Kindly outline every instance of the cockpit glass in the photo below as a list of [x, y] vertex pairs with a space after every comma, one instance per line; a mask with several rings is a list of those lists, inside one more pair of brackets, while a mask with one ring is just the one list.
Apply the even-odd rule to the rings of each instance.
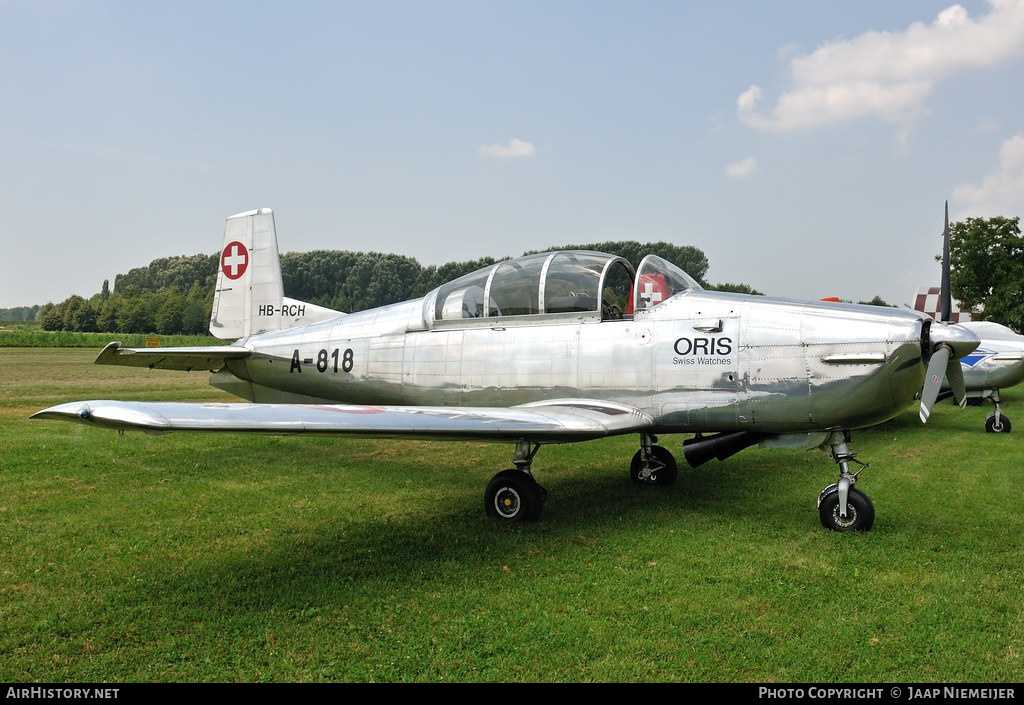
[[538, 292], [540, 275], [544, 262], [544, 258], [527, 258], [503, 262], [497, 265], [489, 282], [490, 297], [494, 300], [502, 315], [527, 315], [539, 313]]
[[627, 261], [619, 257], [602, 253], [579, 251], [560, 251], [540, 253], [498, 263], [445, 284], [436, 291], [434, 302], [434, 320], [448, 320], [544, 314], [592, 313], [601, 318], [622, 318], [626, 313], [633, 290], [633, 268]]
[[484, 289], [492, 267], [466, 275], [444, 285], [439, 289], [436, 300], [435, 318], [441, 320], [449, 320], [465, 318], [476, 318], [484, 316]]
[[560, 313], [590, 311], [598, 311], [600, 277], [607, 257], [580, 253], [559, 252], [551, 255], [545, 265], [545, 274], [542, 284], [545, 306], [544, 311], [548, 313]]
[[655, 255], [649, 255], [640, 263], [634, 287], [634, 297], [632, 301], [636, 310], [649, 309], [682, 292], [702, 289], [699, 283], [673, 264]]
[[602, 310], [604, 319], [621, 319], [628, 313], [628, 303], [632, 295], [634, 276], [632, 268], [625, 260], [615, 259], [606, 268], [602, 291]]

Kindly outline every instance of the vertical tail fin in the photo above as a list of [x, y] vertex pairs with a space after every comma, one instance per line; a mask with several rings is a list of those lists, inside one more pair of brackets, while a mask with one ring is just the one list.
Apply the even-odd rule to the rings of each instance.
[[239, 339], [262, 333], [281, 330], [342, 315], [338, 312], [322, 307], [286, 298], [284, 295], [273, 210], [268, 207], [229, 216], [226, 222], [210, 326], [211, 334], [222, 339]]

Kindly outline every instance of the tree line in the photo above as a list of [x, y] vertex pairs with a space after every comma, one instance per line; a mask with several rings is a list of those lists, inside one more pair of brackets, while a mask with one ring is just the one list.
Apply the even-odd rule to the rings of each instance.
[[[113, 291], [105, 280], [100, 292], [87, 298], [75, 294], [62, 302], [0, 311], [0, 320], [13, 321], [36, 320], [44, 330], [57, 331], [202, 335], [208, 331], [220, 254], [165, 257], [115, 277]], [[344, 312], [353, 312], [419, 297], [446, 282], [499, 261], [490, 257], [423, 267], [416, 259], [401, 255], [376, 252], [317, 250], [300, 253], [285, 253], [280, 257], [284, 291], [289, 297]], [[701, 249], [662, 242], [642, 244], [633, 240], [553, 247], [548, 250], [585, 249], [620, 255], [636, 266], [645, 254], [653, 253], [677, 265], [708, 288], [759, 294], [754, 289], [742, 284], [710, 285], [704, 280], [710, 264]]]

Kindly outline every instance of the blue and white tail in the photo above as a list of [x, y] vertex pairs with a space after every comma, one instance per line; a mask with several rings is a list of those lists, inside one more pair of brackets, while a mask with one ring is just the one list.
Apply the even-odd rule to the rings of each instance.
[[340, 316], [340, 312], [285, 297], [284, 293], [273, 211], [269, 207], [230, 216], [226, 222], [210, 326], [211, 334], [222, 339], [239, 339], [263, 333], [283, 330]]

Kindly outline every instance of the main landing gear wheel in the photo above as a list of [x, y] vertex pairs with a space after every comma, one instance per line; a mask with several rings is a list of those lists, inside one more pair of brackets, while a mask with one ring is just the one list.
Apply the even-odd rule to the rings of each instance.
[[496, 474], [488, 484], [484, 496], [484, 506], [488, 516], [511, 522], [520, 522], [535, 521], [539, 518], [543, 503], [546, 498], [546, 492], [530, 474], [518, 469], [509, 469]]
[[872, 502], [864, 492], [852, 487], [848, 491], [846, 515], [842, 516], [840, 512], [840, 503], [839, 490], [836, 484], [826, 489], [819, 501], [819, 515], [822, 525], [826, 528], [837, 532], [858, 531], [868, 531], [872, 526], [875, 516], [875, 512]]
[[649, 449], [651, 455], [645, 465], [644, 458], [644, 449], [642, 448], [635, 453], [632, 459], [630, 469], [630, 476], [634, 483], [650, 485], [671, 485], [676, 481], [678, 474], [678, 468], [676, 460], [670, 451], [661, 446], [652, 445]]
[[1009, 419], [1007, 416], [1000, 414], [998, 418], [995, 413], [993, 413], [988, 415], [985, 421], [985, 431], [991, 433], [1009, 433], [1011, 429], [1011, 424]]

